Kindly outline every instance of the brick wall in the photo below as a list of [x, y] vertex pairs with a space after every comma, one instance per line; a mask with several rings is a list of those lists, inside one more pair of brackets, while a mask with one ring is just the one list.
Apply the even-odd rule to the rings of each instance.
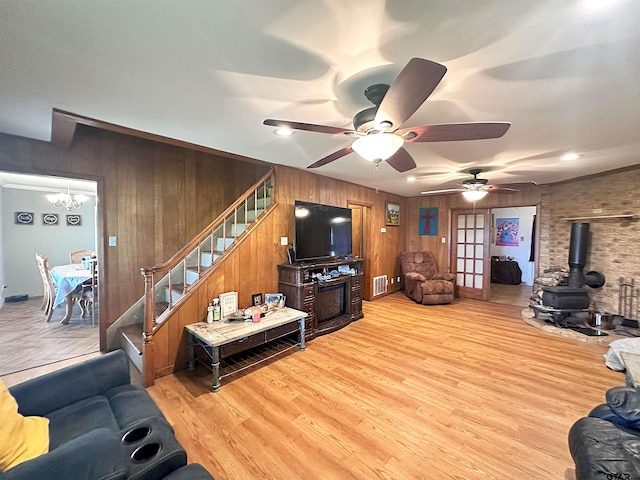
[[[540, 222], [540, 271], [553, 266], [563, 266], [568, 268], [568, 258], [571, 223], [566, 218], [576, 217], [633, 214], [640, 216], [640, 166], [634, 168], [568, 182], [543, 186], [542, 190]], [[585, 272], [592, 270], [602, 271], [607, 280], [605, 287], [595, 290], [593, 298], [596, 303], [596, 308], [618, 313], [619, 278], [623, 277], [627, 280], [634, 279], [637, 286], [640, 287], [640, 219], [631, 220], [623, 219], [590, 219], [577, 221], [590, 223], [590, 239]], [[597, 209], [602, 211], [594, 214]]]

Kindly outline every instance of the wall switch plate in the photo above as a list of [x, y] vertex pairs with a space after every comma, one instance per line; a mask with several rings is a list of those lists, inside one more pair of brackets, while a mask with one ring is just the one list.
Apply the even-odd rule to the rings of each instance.
[[113, 247], [117, 246], [117, 237], [115, 236], [109, 236], [108, 241], [108, 245], [111, 247]]
[[381, 233], [386, 233], [386, 228], [383, 227], [380, 229]]
[[400, 282], [401, 281], [401, 277], [399, 275], [397, 278], [397, 282]]
[[445, 237], [441, 237], [441, 243], [445, 244], [446, 243], [446, 239]]
[[394, 284], [394, 279], [395, 278], [391, 277], [391, 284]]
[[280, 244], [283, 245], [288, 245], [288, 237], [284, 236], [280, 238]]

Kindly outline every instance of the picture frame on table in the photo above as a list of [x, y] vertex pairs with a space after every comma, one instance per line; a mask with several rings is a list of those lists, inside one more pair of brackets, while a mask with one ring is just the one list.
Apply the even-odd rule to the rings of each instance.
[[222, 318], [230, 316], [235, 315], [238, 309], [238, 292], [227, 292], [219, 295], [220, 302], [221, 308], [221, 314]]
[[284, 308], [286, 300], [286, 296], [281, 293], [275, 294], [265, 294], [265, 303], [269, 310], [276, 308]]
[[263, 304], [263, 298], [262, 293], [254, 293], [256, 294], [252, 294], [252, 306], [259, 306]]
[[395, 203], [390, 202], [386, 202], [385, 215], [385, 225], [390, 226], [400, 226], [400, 205]]

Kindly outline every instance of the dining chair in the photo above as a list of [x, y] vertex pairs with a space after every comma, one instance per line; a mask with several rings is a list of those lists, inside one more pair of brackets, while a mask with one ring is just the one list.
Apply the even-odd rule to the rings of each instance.
[[35, 256], [40, 274], [43, 282], [44, 292], [44, 297], [41, 309], [44, 309], [44, 313], [47, 323], [51, 319], [53, 312], [53, 306], [56, 292], [55, 285], [51, 277], [50, 271], [47, 258], [40, 254], [36, 253]]
[[[53, 308], [56, 292], [56, 286], [51, 275], [47, 257], [37, 253], [35, 255], [40, 273], [43, 281], [45, 299], [43, 299], [44, 313], [46, 317], [46, 321], [49, 322], [53, 314], [54, 308]], [[80, 305], [84, 316], [84, 309], [82, 303], [85, 294], [84, 290], [79, 290], [78, 293], [72, 293], [72, 300]]]
[[83, 281], [81, 295], [79, 299], [79, 303], [82, 311], [82, 316], [85, 317], [89, 312], [89, 307], [91, 308], [92, 324], [95, 324], [95, 304], [97, 296], [97, 262], [91, 261], [89, 264], [91, 272], [91, 279], [84, 282]]
[[88, 257], [95, 256], [95, 250], [82, 249], [81, 250], [71, 251], [69, 254], [70, 263], [72, 264], [77, 263], [82, 263], [84, 257]]

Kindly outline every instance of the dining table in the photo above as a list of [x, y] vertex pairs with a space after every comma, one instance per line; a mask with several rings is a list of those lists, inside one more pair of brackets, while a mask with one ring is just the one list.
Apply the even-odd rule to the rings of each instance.
[[66, 310], [64, 318], [59, 322], [62, 324], [67, 324], [71, 318], [73, 306], [73, 294], [79, 287], [81, 288], [82, 283], [92, 278], [92, 271], [83, 263], [70, 264], [55, 266], [50, 271], [52, 279], [56, 287], [56, 292], [53, 304], [54, 309], [64, 301], [66, 301]]

